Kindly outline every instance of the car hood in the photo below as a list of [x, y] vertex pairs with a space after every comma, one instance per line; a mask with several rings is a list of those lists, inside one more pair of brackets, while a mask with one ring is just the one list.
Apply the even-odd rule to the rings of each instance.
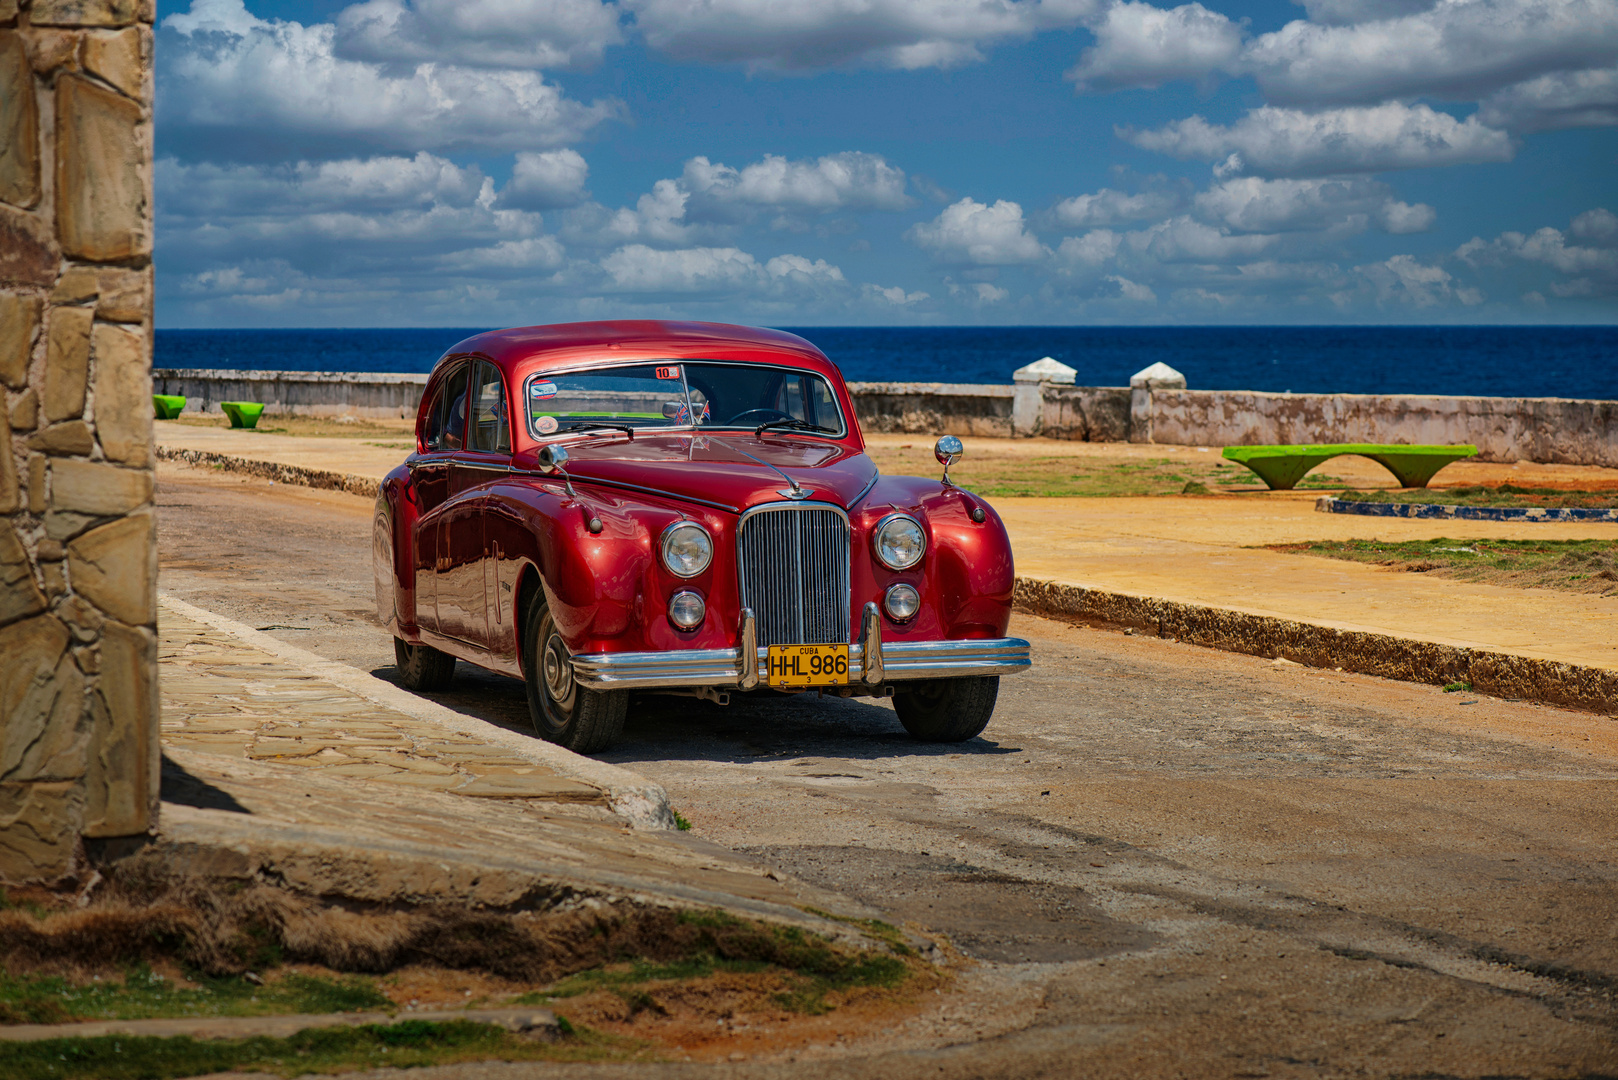
[[795, 479], [812, 500], [828, 502], [847, 508], [870, 488], [877, 476], [876, 466], [866, 455], [838, 443], [789, 435], [760, 437], [744, 432], [733, 435], [649, 435], [640, 431], [632, 440], [617, 433], [568, 442], [568, 474], [578, 481], [594, 480], [722, 506], [739, 512], [759, 503], [780, 501], [790, 486], [781, 473]]

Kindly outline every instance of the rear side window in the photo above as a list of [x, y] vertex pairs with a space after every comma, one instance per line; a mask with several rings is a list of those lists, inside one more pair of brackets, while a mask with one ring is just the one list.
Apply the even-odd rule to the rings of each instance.
[[492, 452], [510, 452], [509, 421], [503, 382], [499, 369], [491, 363], [484, 361], [477, 364], [477, 375], [473, 390], [474, 420], [471, 449]]

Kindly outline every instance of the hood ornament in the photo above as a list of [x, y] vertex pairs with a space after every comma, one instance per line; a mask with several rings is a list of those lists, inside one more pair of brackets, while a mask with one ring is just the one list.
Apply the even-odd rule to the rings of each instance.
[[790, 500], [799, 501], [807, 499], [814, 494], [814, 490], [802, 488], [794, 478], [776, 466], [759, 458], [731, 442], [715, 436], [708, 436], [714, 441], [775, 472], [790, 484], [790, 490], [779, 490], [777, 493]]
[[945, 467], [942, 482], [945, 486], [954, 486], [949, 478], [949, 468], [959, 460], [964, 453], [964, 448], [960, 438], [952, 435], [943, 435], [936, 441], [934, 450], [936, 460]]

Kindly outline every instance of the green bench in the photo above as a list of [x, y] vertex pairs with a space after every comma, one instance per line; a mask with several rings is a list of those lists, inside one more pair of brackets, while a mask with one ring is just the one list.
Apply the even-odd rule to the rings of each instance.
[[178, 418], [185, 407], [187, 399], [183, 396], [152, 394], [155, 418], [168, 420]]
[[254, 429], [266, 407], [261, 403], [238, 402], [221, 402], [220, 407], [229, 419], [232, 428], [241, 428]]
[[1370, 458], [1387, 468], [1405, 488], [1424, 488], [1438, 471], [1452, 462], [1477, 455], [1478, 451], [1474, 445], [1449, 445], [1322, 444], [1318, 445], [1253, 446], [1226, 447], [1222, 457], [1245, 465], [1263, 479], [1271, 490], [1290, 490], [1312, 469], [1333, 457], [1344, 455], [1358, 455]]

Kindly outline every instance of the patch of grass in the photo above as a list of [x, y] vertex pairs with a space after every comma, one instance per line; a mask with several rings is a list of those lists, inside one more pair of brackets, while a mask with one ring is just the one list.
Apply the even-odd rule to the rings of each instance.
[[1438, 538], [1432, 540], [1395, 542], [1374, 540], [1323, 541], [1268, 546], [1273, 550], [1375, 564], [1399, 571], [1429, 573], [1435, 576], [1522, 588], [1548, 588], [1618, 597], [1618, 542], [1599, 540], [1458, 540]]
[[1447, 693], [1462, 692], [1471, 692], [1472, 686], [1469, 682], [1461, 681], [1447, 684], [1443, 687], [1443, 691]]
[[[1217, 485], [1263, 485], [1256, 476], [1242, 468], [1239, 474], [1212, 454], [1191, 453], [1150, 458], [1028, 453], [1001, 450], [975, 441], [966, 456], [951, 469], [951, 480], [985, 497], [1024, 496], [1047, 497], [1108, 497], [1182, 494], [1188, 484]], [[919, 441], [912, 447], [871, 446], [866, 450], [884, 474], [935, 477], [941, 473], [929, 446]]]
[[[275, 434], [299, 437], [341, 437], [374, 439], [388, 436], [392, 440], [409, 437], [414, 433], [415, 419], [354, 418], [347, 420], [336, 418], [311, 417], [265, 414], [253, 431], [265, 434]], [[221, 414], [204, 416], [188, 416], [165, 422], [190, 427], [229, 429], [229, 421]], [[414, 442], [404, 442], [406, 448], [413, 448]]]
[[392, 1003], [378, 991], [371, 979], [355, 976], [333, 978], [297, 973], [274, 974], [260, 985], [242, 977], [210, 977], [199, 974], [188, 980], [196, 985], [183, 986], [143, 965], [131, 968], [122, 979], [106, 979], [76, 984], [58, 976], [14, 976], [0, 972], [0, 1024], [59, 1023], [81, 1020], [265, 1015], [390, 1010]]
[[1410, 504], [1423, 504], [1515, 508], [1539, 507], [1550, 508], [1586, 508], [1609, 509], [1618, 508], [1618, 491], [1576, 490], [1524, 487], [1507, 483], [1496, 486], [1476, 485], [1450, 488], [1371, 491], [1343, 490], [1336, 497], [1344, 501]]
[[619, 1060], [646, 1056], [637, 1044], [574, 1028], [557, 1043], [531, 1042], [492, 1024], [407, 1020], [395, 1024], [308, 1030], [286, 1038], [261, 1037], [235, 1040], [115, 1036], [61, 1039], [27, 1043], [0, 1043], [0, 1074], [11, 1080], [168, 1080], [244, 1068], [286, 1077], [387, 1067], [404, 1068], [477, 1061], [566, 1061]]
[[690, 821], [677, 811], [671, 810], [675, 826], [678, 831], [690, 831], [692, 826]]

